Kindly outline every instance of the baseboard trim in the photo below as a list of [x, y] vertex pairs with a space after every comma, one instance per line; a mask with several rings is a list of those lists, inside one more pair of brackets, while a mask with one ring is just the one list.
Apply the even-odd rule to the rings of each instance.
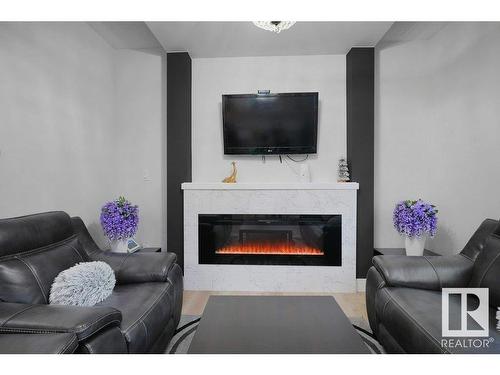
[[356, 279], [356, 286], [357, 292], [365, 292], [366, 288], [366, 279], [364, 278], [358, 278], [360, 279]]

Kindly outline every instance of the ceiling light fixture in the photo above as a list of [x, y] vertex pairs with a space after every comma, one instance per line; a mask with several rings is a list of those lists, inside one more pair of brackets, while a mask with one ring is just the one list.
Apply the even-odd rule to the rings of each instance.
[[254, 25], [265, 30], [271, 31], [276, 33], [280, 33], [281, 31], [289, 29], [289, 28], [295, 24], [295, 21], [253, 21]]

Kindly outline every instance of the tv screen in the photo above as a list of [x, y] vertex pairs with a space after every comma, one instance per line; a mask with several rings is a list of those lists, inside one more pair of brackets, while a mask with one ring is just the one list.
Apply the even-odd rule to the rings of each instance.
[[223, 120], [224, 154], [303, 154], [316, 153], [318, 112], [318, 92], [313, 93], [289, 93], [258, 95], [254, 94], [236, 95], [222, 95]]

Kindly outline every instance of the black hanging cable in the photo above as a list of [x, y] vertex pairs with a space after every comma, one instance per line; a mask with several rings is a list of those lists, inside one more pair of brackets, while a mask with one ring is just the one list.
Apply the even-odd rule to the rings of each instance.
[[302, 162], [307, 160], [309, 156], [309, 154], [307, 154], [304, 159], [300, 160], [296, 160], [291, 157], [288, 155], [286, 155], [288, 159], [290, 159], [292, 161], [297, 163], [298, 162]]

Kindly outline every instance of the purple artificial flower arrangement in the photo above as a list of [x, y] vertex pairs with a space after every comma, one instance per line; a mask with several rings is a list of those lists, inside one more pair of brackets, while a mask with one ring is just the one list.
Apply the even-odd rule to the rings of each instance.
[[138, 205], [132, 205], [128, 200], [121, 196], [117, 199], [107, 203], [101, 208], [100, 221], [105, 234], [110, 241], [123, 240], [134, 236], [137, 231], [139, 222], [138, 209]]
[[432, 237], [436, 234], [437, 226], [437, 215], [438, 211], [435, 206], [420, 199], [416, 200], [408, 200], [399, 202], [394, 209], [393, 218], [394, 227], [399, 233], [411, 238], [414, 237], [419, 237], [427, 233]]

